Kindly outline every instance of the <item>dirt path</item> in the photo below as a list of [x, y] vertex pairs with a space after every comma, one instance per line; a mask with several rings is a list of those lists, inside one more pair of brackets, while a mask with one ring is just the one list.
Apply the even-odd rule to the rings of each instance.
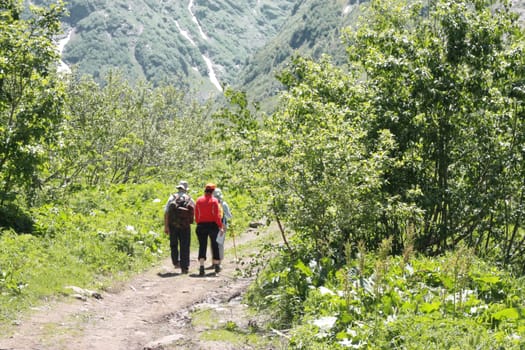
[[[181, 323], [188, 323], [188, 310], [197, 303], [209, 302], [213, 303], [226, 302], [240, 295], [250, 283], [250, 279], [241, 277], [236, 272], [237, 266], [231, 246], [233, 241], [229, 238], [225, 244], [226, 252], [222, 272], [216, 276], [210, 269], [205, 277], [198, 277], [198, 264], [195, 251], [191, 253], [190, 274], [183, 275], [172, 267], [169, 259], [164, 260], [160, 265], [107, 292], [101, 293], [101, 300], [90, 296], [85, 300], [71, 298], [42, 306], [35, 312], [17, 326], [14, 333], [6, 338], [0, 334], [0, 350], [45, 349], [73, 349], [77, 350], [110, 349], [208, 349], [204, 344], [195, 345], [195, 339], [186, 339], [195, 335], [182, 330]], [[236, 243], [239, 260], [254, 254], [258, 248], [257, 240], [258, 236], [253, 232], [246, 232], [238, 238]], [[190, 347], [175, 346], [176, 343], [194, 344]]]

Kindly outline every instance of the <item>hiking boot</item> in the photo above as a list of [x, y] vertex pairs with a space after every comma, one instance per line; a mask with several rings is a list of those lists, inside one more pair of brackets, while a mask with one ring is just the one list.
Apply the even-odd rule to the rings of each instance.
[[215, 273], [218, 273], [222, 270], [219, 264], [215, 264], [214, 267]]
[[173, 267], [177, 269], [180, 268], [180, 264], [181, 263], [177, 262], [173, 264], [175, 266]]
[[181, 270], [181, 274], [188, 274], [189, 271], [188, 268], [182, 268]]
[[205, 276], [205, 270], [204, 266], [200, 266], [199, 271], [199, 276]]
[[215, 268], [215, 264], [213, 264], [205, 268], [207, 270], [213, 270]]

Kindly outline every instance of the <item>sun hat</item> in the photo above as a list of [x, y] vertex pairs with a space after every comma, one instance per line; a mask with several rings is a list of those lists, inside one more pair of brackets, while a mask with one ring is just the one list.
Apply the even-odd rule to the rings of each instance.
[[205, 186], [205, 190], [210, 191], [208, 190], [214, 191], [216, 189], [216, 185], [213, 183], [207, 183]]
[[181, 189], [182, 190], [187, 191], [189, 190], [188, 183], [185, 181], [180, 181], [178, 185], [176, 187], [177, 189]]
[[220, 188], [216, 188], [213, 193], [214, 196], [219, 199], [222, 199], [222, 192]]

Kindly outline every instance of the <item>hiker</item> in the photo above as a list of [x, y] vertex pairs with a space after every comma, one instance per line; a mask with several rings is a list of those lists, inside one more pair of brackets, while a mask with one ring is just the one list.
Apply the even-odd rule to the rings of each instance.
[[228, 226], [228, 222], [232, 217], [232, 215], [229, 206], [226, 201], [223, 200], [223, 196], [222, 191], [218, 188], [216, 188], [213, 193], [214, 196], [218, 201], [222, 210], [223, 233], [218, 235], [219, 250], [220, 260], [222, 261], [224, 258], [224, 242]]
[[215, 273], [219, 273], [221, 271], [219, 249], [217, 241], [217, 234], [223, 234], [223, 226], [220, 214], [219, 201], [212, 195], [217, 186], [211, 182], [205, 185], [204, 195], [203, 195], [197, 199], [195, 209], [195, 220], [197, 224], [196, 232], [199, 242], [199, 250], [198, 257], [200, 265], [199, 270], [199, 276], [205, 276], [205, 269], [204, 265], [206, 260], [207, 247], [208, 237], [210, 240], [212, 255], [212, 261]]
[[[191, 225], [194, 221], [195, 204], [188, 192], [189, 189], [187, 181], [181, 181], [177, 186], [177, 193], [171, 194], [165, 207], [164, 216], [164, 232], [169, 235], [172, 262], [175, 268], [180, 268], [182, 274], [187, 274], [189, 269], [190, 257]], [[180, 252], [180, 260], [179, 257], [179, 250]]]

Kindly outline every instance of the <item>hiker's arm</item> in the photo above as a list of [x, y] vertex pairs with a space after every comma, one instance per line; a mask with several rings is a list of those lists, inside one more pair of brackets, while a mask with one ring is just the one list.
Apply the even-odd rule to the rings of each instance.
[[218, 201], [214, 201], [216, 202], [212, 202], [213, 210], [212, 208], [212, 213], [215, 213], [215, 221], [220, 230], [223, 230], [222, 218], [221, 218], [219, 209], [219, 205]]
[[196, 221], [194, 220], [195, 216], [195, 205], [193, 203], [189, 203], [191, 204], [188, 207], [189, 211], [190, 209], [191, 215], [191, 220], [190, 224], [192, 224]]
[[223, 202], [224, 217], [228, 219], [230, 219], [232, 218], [232, 214], [230, 210], [229, 205], [225, 202]]
[[164, 230], [165, 234], [169, 234], [169, 232], [168, 217], [167, 213], [164, 213]]

